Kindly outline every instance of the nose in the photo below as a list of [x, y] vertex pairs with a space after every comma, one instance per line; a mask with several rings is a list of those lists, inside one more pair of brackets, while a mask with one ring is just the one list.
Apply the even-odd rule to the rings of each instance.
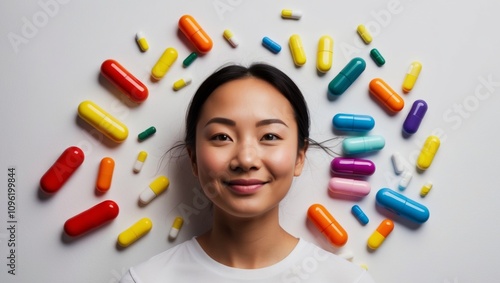
[[246, 172], [252, 170], [258, 170], [261, 166], [261, 160], [259, 152], [257, 146], [253, 144], [249, 143], [245, 143], [237, 147], [235, 147], [235, 151], [233, 157], [230, 162], [230, 169], [233, 171], [241, 171]]

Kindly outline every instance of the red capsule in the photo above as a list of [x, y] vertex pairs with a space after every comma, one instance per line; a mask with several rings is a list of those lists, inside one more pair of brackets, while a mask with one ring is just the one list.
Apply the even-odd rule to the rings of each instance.
[[41, 190], [47, 193], [51, 194], [57, 192], [64, 184], [69, 178], [79, 167], [83, 163], [84, 159], [84, 155], [83, 151], [79, 148], [75, 146], [71, 146], [64, 151], [56, 161], [48, 170], [42, 177], [40, 181], [40, 186]]
[[122, 92], [130, 98], [133, 102], [140, 103], [147, 99], [148, 95], [148, 90], [146, 86], [128, 71], [120, 64], [116, 61], [112, 59], [108, 59], [102, 63], [101, 68], [101, 74], [120, 90]]
[[64, 225], [64, 230], [66, 234], [72, 237], [76, 237], [102, 225], [107, 222], [117, 217], [119, 212], [119, 207], [114, 201], [110, 200], [106, 200], [94, 206], [67, 220]]

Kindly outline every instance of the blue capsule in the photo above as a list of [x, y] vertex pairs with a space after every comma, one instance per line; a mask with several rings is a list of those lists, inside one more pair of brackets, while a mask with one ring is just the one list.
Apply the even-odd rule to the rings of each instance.
[[385, 144], [385, 139], [381, 136], [363, 136], [359, 137], [350, 137], [343, 140], [342, 145], [343, 153], [347, 155], [358, 154], [362, 154], [371, 152], [378, 151], [384, 148]]
[[354, 205], [353, 207], [352, 205], [351, 211], [352, 213], [356, 218], [362, 225], [366, 225], [369, 221], [369, 219], [367, 216], [358, 205]]
[[281, 47], [279, 44], [272, 40], [268, 37], [264, 37], [262, 40], [262, 45], [272, 52], [272, 53], [276, 54], [280, 52], [281, 51]]
[[334, 116], [332, 120], [332, 123], [335, 129], [342, 131], [365, 132], [367, 132], [373, 129], [375, 125], [375, 121], [372, 117], [368, 115], [348, 114], [343, 113], [339, 113]]
[[386, 188], [382, 188], [377, 192], [376, 197], [376, 201], [377, 205], [381, 206], [394, 213], [402, 216], [417, 223], [422, 223], [426, 222], [429, 218], [430, 214], [428, 209], [423, 205], [405, 196], [390, 189]]

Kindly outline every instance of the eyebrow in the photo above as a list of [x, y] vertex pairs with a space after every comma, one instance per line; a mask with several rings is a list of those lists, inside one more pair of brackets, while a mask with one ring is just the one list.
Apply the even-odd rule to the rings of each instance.
[[[215, 117], [211, 119], [205, 124], [205, 127], [210, 124], [215, 123], [223, 124], [225, 125], [232, 126], [236, 126], [236, 122], [230, 119], [221, 117]], [[258, 127], [273, 124], [281, 124], [287, 127], [289, 126], [286, 123], [280, 119], [263, 119], [265, 120], [261, 120], [256, 123], [256, 127]]]

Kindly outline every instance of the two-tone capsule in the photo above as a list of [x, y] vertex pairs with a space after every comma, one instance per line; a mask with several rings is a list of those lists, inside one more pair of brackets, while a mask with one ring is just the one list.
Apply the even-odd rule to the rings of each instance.
[[335, 174], [349, 175], [360, 176], [369, 176], [373, 174], [376, 169], [375, 164], [371, 161], [366, 159], [356, 158], [339, 157], [335, 157], [331, 162], [330, 167], [331, 172]]
[[420, 196], [423, 197], [427, 196], [427, 195], [431, 190], [433, 186], [433, 183], [430, 181], [429, 181], [425, 183], [422, 187], [420, 191]]
[[231, 46], [235, 48], [239, 45], [239, 41], [232, 31], [228, 29], [225, 29], [223, 32], [223, 37], [229, 42]]
[[296, 10], [287, 9], [283, 9], [281, 12], [281, 17], [285, 19], [290, 19], [299, 20], [302, 16], [302, 11]]
[[363, 132], [367, 132], [373, 129], [375, 125], [375, 121], [373, 117], [368, 115], [355, 114], [345, 113], [338, 113], [333, 117], [332, 122], [334, 128], [341, 131]]
[[394, 224], [392, 220], [388, 219], [384, 219], [379, 225], [369, 238], [367, 242], [368, 247], [373, 250], [379, 248], [388, 236], [393, 230], [394, 228]]
[[333, 50], [334, 42], [333, 40], [330, 36], [326, 35], [322, 35], [318, 41], [317, 52], [316, 67], [319, 72], [324, 73], [328, 72], [331, 69], [333, 61]]
[[405, 170], [403, 173], [401, 178], [398, 184], [398, 188], [400, 191], [404, 191], [409, 185], [410, 181], [411, 182], [413, 175], [409, 170]]
[[361, 58], [355, 57], [335, 76], [329, 84], [328, 87], [329, 92], [334, 95], [340, 95], [344, 93], [351, 85], [361, 74], [365, 70], [366, 66], [366, 62]]
[[132, 244], [149, 232], [152, 228], [153, 225], [151, 220], [145, 216], [139, 220], [128, 228], [119, 234], [117, 241], [118, 245], [125, 248]]
[[168, 238], [170, 239], [168, 240], [175, 240], [177, 237], [182, 226], [184, 221], [182, 217], [178, 216], [174, 219], [174, 220], [171, 227]]
[[145, 205], [149, 203], [160, 194], [165, 191], [168, 187], [170, 183], [168, 178], [164, 176], [160, 176], [155, 179], [155, 180], [151, 182], [147, 188], [143, 190], [139, 197], [139, 201], [141, 205]]
[[144, 35], [143, 32], [137, 32], [135, 38], [138, 45], [141, 51], [144, 52], [148, 50], [149, 49], [149, 45], [147, 40]]
[[200, 54], [204, 54], [208, 52], [212, 49], [213, 45], [212, 39], [210, 37], [199, 24], [191, 15], [183, 15], [178, 22], [178, 26], [181, 31], [187, 38], [195, 47]]
[[403, 91], [406, 93], [410, 92], [413, 88], [418, 78], [422, 68], [422, 64], [417, 61], [415, 61], [411, 63], [411, 64], [408, 71], [405, 76], [402, 87]]
[[113, 175], [115, 166], [115, 163], [113, 159], [109, 157], [103, 157], [100, 163], [98, 174], [96, 182], [96, 190], [101, 193], [105, 193], [106, 192], [110, 189], [112, 182]]
[[139, 141], [143, 141], [148, 138], [155, 134], [156, 133], [156, 129], [153, 125], [142, 132], [138, 134], [138, 139]]
[[189, 85], [192, 81], [191, 77], [184, 77], [186, 78], [182, 78], [174, 82], [173, 87], [172, 87], [174, 91], [177, 91]]
[[419, 170], [427, 170], [430, 166], [440, 146], [440, 140], [437, 136], [431, 135], [426, 140], [417, 159], [417, 163], [416, 165]]
[[178, 55], [176, 48], [170, 47], [165, 50], [156, 63], [153, 67], [151, 73], [152, 77], [156, 80], [159, 80], [164, 77], [170, 68], [174, 63], [177, 59]]
[[339, 247], [345, 245], [348, 239], [348, 235], [346, 231], [322, 204], [314, 204], [309, 207], [307, 213], [307, 217], [314, 225], [329, 241], [332, 244]]
[[423, 205], [395, 191], [388, 188], [382, 188], [377, 192], [376, 197], [376, 204], [388, 210], [389, 211], [406, 218], [412, 221], [420, 224], [426, 222], [429, 218], [430, 214], [428, 209]]
[[135, 162], [134, 161], [133, 170], [135, 173], [139, 173], [142, 169], [144, 163], [148, 155], [149, 154], [145, 151], [140, 151]]
[[276, 42], [269, 38], [270, 37], [265, 36], [262, 40], [262, 45], [267, 49], [272, 52], [272, 53], [277, 54], [281, 51], [282, 47]]
[[79, 214], [74, 216], [66, 221], [64, 225], [64, 230], [67, 235], [72, 237], [76, 237], [81, 235], [89, 231], [101, 226], [106, 223], [114, 219], [118, 216], [119, 211], [119, 207], [114, 201], [110, 200], [106, 200], [84, 211]]
[[427, 103], [423, 100], [416, 100], [413, 104], [403, 124], [403, 131], [407, 134], [412, 134], [416, 133], [426, 113], [428, 108]]
[[289, 46], [295, 66], [303, 66], [306, 62], [306, 54], [300, 37], [298, 34], [294, 34], [290, 36], [289, 41]]
[[369, 84], [369, 90], [373, 97], [374, 97], [384, 106], [390, 111], [394, 113], [402, 110], [404, 106], [404, 100], [383, 80], [379, 78], [374, 78], [376, 79], [371, 80]]
[[335, 195], [341, 195], [357, 197], [363, 197], [369, 194], [371, 187], [369, 183], [365, 181], [347, 178], [335, 177], [330, 179], [328, 186], [329, 192]]
[[347, 138], [343, 140], [342, 145], [343, 153], [349, 155], [368, 153], [378, 151], [384, 148], [385, 144], [385, 139], [381, 136], [376, 135], [372, 136], [367, 136], [353, 137]]
[[78, 107], [78, 114], [80, 118], [81, 118], [114, 142], [120, 143], [124, 141], [128, 136], [128, 128], [124, 124], [114, 117], [105, 111], [92, 101], [87, 100], [80, 103]]
[[67, 181], [81, 165], [86, 157], [83, 152], [80, 148], [75, 146], [71, 146], [64, 150], [52, 166], [43, 175], [40, 180], [40, 189], [47, 194], [51, 194], [57, 192]]
[[365, 225], [369, 222], [369, 218], [367, 216], [363, 211], [358, 205], [353, 205], [351, 209], [351, 212], [360, 223], [360, 224]]
[[132, 101], [136, 103], [140, 103], [146, 100], [148, 96], [148, 88], [119, 63], [116, 60], [110, 59], [104, 61], [101, 65], [101, 74], [107, 79], [124, 94]]

